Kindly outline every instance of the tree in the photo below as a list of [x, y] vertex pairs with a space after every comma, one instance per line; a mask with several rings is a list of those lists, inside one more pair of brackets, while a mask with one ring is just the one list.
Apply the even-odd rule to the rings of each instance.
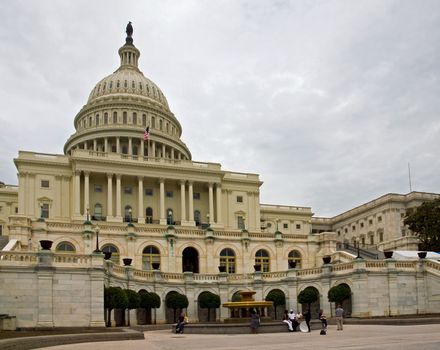
[[404, 221], [405, 225], [418, 236], [420, 242], [418, 247], [422, 250], [440, 251], [440, 198], [426, 202], [419, 206], [415, 211], [408, 214]]
[[307, 287], [298, 294], [298, 302], [301, 304], [307, 304], [308, 306], [308, 312], [310, 312], [311, 306], [311, 304], [318, 300], [319, 296], [319, 293], [315, 288], [311, 287]]
[[219, 307], [221, 303], [220, 301], [220, 297], [217, 295], [208, 291], [201, 293], [201, 294], [199, 298], [199, 304], [200, 308], [204, 309], [207, 308], [208, 310], [208, 322], [210, 322], [210, 311], [211, 309], [215, 309]]
[[128, 306], [128, 299], [126, 293], [119, 287], [104, 287], [104, 306], [108, 311], [107, 327], [111, 327], [111, 311], [114, 309], [120, 309], [118, 308], [124, 309]]
[[349, 286], [345, 284], [340, 284], [336, 286], [333, 286], [328, 292], [328, 300], [331, 302], [341, 303], [345, 300], [351, 297], [351, 291]]
[[175, 292], [177, 293], [173, 293], [169, 294], [166, 300], [166, 306], [172, 309], [173, 309], [174, 315], [174, 322], [176, 322], [176, 310], [178, 309], [182, 309], [187, 308], [189, 303], [187, 298], [185, 295]]
[[282, 291], [278, 289], [274, 289], [269, 292], [265, 299], [267, 301], [272, 301], [273, 303], [275, 314], [275, 319], [277, 319], [277, 307], [285, 304], [286, 298], [285, 300], [285, 295]]
[[[140, 294], [140, 307], [145, 309], [146, 311], [151, 313], [151, 309], [155, 309], [159, 308], [161, 304], [161, 300], [159, 295], [153, 292], [145, 292]], [[156, 322], [156, 316], [155, 314], [154, 321], [154, 325]]]
[[140, 297], [138, 293], [134, 291], [129, 289], [125, 289], [124, 291], [127, 297], [128, 301], [126, 308], [128, 310], [127, 319], [127, 326], [130, 326], [130, 310], [139, 308], [140, 304]]

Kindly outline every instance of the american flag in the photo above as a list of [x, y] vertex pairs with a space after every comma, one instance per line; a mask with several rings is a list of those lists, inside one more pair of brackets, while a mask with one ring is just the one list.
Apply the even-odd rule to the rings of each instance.
[[147, 128], [145, 129], [143, 137], [144, 141], [148, 140], [149, 136], [149, 127], [145, 127]]

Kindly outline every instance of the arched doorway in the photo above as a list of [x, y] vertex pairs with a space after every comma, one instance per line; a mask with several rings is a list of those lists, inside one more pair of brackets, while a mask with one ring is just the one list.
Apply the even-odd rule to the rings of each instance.
[[188, 272], [199, 273], [199, 256], [198, 252], [195, 248], [191, 247], [188, 247], [183, 250], [182, 257], [182, 266], [183, 272]]
[[[314, 287], [310, 286], [305, 289], [309, 289], [315, 292], [318, 296], [317, 300], [313, 303], [310, 306], [311, 318], [314, 319], [318, 318], [320, 307], [320, 294], [318, 290]], [[306, 304], [301, 304], [301, 313], [303, 313], [308, 310], [308, 305]]]
[[[137, 311], [137, 321], [139, 325], [151, 324], [151, 309], [149, 310], [144, 309], [146, 308], [138, 308]], [[148, 292], [144, 289], [142, 289], [138, 291], [139, 296], [140, 295], [145, 294]]]
[[[267, 295], [265, 299], [266, 300], [274, 301], [272, 300], [275, 300], [271, 298], [271, 296], [278, 295], [279, 297], [283, 297], [284, 295], [284, 304], [276, 305], [277, 306], [268, 307], [267, 312], [269, 317], [274, 320], [282, 320], [283, 316], [283, 313], [286, 309], [286, 299], [285, 294], [282, 290], [278, 289], [272, 289]], [[269, 299], [267, 298], [269, 295]]]
[[349, 285], [345, 283], [340, 284], [344, 286], [351, 291], [350, 296], [350, 297], [342, 302], [342, 307], [344, 310], [344, 316], [347, 317], [351, 317], [352, 311], [352, 300], [351, 293], [352, 295], [351, 289]]
[[177, 309], [175, 313], [172, 308], [167, 307], [168, 301], [168, 299], [172, 296], [176, 294], [181, 294], [176, 291], [171, 291], [166, 295], [165, 299], [165, 303], [164, 306], [166, 307], [165, 312], [166, 323], [176, 323], [179, 316], [183, 311], [183, 309]]
[[[202, 292], [198, 297], [198, 308], [197, 313], [199, 322], [215, 322], [217, 318], [217, 312], [216, 314], [217, 309], [213, 308], [209, 310], [206, 308], [202, 308], [200, 307], [201, 303], [200, 301], [204, 296], [204, 295], [210, 293], [208, 292]], [[209, 311], [209, 315], [208, 314]]]

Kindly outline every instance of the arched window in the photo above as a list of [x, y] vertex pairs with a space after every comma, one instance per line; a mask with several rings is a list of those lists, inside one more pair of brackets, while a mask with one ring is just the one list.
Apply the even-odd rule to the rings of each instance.
[[117, 112], [113, 112], [113, 124], [117, 124]]
[[152, 117], [151, 118], [151, 122], [152, 128], [156, 128], [156, 121], [154, 116]]
[[110, 260], [114, 262], [115, 264], [119, 264], [120, 260], [119, 261], [120, 257], [119, 252], [117, 248], [117, 247], [112, 244], [106, 244], [102, 247], [101, 248], [102, 252], [111, 252], [112, 254]]
[[143, 122], [143, 126], [147, 126], [147, 118], [146, 114], [143, 114], [142, 118], [143, 118], [142, 124]]
[[95, 117], [95, 126], [99, 126], [100, 122], [99, 124], [99, 115], [98, 113]]
[[102, 205], [100, 203], [96, 203], [94, 207], [94, 219], [97, 220], [101, 220], [102, 218]]
[[127, 222], [131, 222], [132, 220], [132, 210], [131, 206], [127, 205], [126, 207], [125, 205], [124, 212], [124, 221]]
[[159, 128], [162, 132], [163, 122], [162, 120], [159, 120]]
[[170, 208], [168, 208], [167, 211], [167, 224], [169, 225], [173, 225], [174, 223], [173, 210]]
[[196, 226], [200, 225], [201, 223], [201, 214], [199, 210], [195, 210], [194, 213], [194, 219]]
[[67, 242], [62, 242], [57, 245], [56, 250], [57, 252], [66, 253], [75, 253], [75, 248], [71, 243]]
[[267, 251], [263, 249], [261, 249], [257, 251], [255, 255], [255, 265], [260, 265], [261, 267], [261, 271], [264, 272], [269, 272], [270, 270], [270, 260], [269, 255]]
[[127, 112], [123, 112], [123, 124], [126, 125], [127, 123]]
[[225, 266], [226, 268], [226, 272], [230, 273], [234, 273], [236, 272], [235, 259], [235, 254], [233, 250], [229, 248], [226, 248], [221, 251], [220, 256], [220, 266]]
[[104, 124], [107, 125], [108, 123], [108, 113], [104, 113]]
[[133, 125], [137, 125], [137, 114], [135, 113], [133, 113]]
[[153, 268], [153, 263], [159, 263], [160, 265], [160, 253], [158, 249], [154, 246], [148, 246], [143, 249], [142, 256], [142, 266], [144, 270], [152, 270]]
[[148, 224], [152, 224], [153, 222], [153, 209], [151, 207], [147, 207], [146, 210], [146, 223]]
[[293, 250], [289, 252], [288, 256], [288, 260], [289, 266], [294, 266], [290, 264], [294, 262], [296, 263], [296, 268], [301, 268], [301, 255], [298, 251], [294, 250]]

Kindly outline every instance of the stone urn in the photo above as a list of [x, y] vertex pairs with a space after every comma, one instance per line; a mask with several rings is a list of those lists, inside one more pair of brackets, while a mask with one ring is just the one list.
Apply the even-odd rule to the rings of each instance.
[[256, 272], [260, 272], [261, 270], [261, 265], [257, 264], [259, 265], [255, 264], [257, 265], [254, 265], [254, 269]]
[[325, 256], [321, 259], [323, 259], [324, 264], [330, 264], [331, 260], [331, 256]]
[[384, 251], [384, 253], [385, 259], [389, 259], [392, 258], [393, 254], [393, 251]]
[[50, 250], [52, 246], [53, 242], [54, 241], [48, 240], [40, 240], [39, 242], [42, 250]]
[[222, 265], [219, 265], [218, 268], [219, 272], [222, 273], [226, 272], [226, 266]]
[[110, 260], [112, 255], [112, 252], [104, 252], [104, 259], [106, 260]]
[[296, 268], [297, 262], [295, 261], [288, 261], [289, 269], [293, 269]]
[[130, 266], [132, 261], [132, 259], [130, 258], [125, 258], [124, 257], [123, 262], [125, 266]]
[[151, 264], [153, 265], [152, 266], [153, 270], [159, 270], [160, 265], [161, 264], [156, 262]]
[[427, 254], [427, 252], [425, 251], [421, 251], [417, 253], [419, 258], [422, 259], [426, 258]]

